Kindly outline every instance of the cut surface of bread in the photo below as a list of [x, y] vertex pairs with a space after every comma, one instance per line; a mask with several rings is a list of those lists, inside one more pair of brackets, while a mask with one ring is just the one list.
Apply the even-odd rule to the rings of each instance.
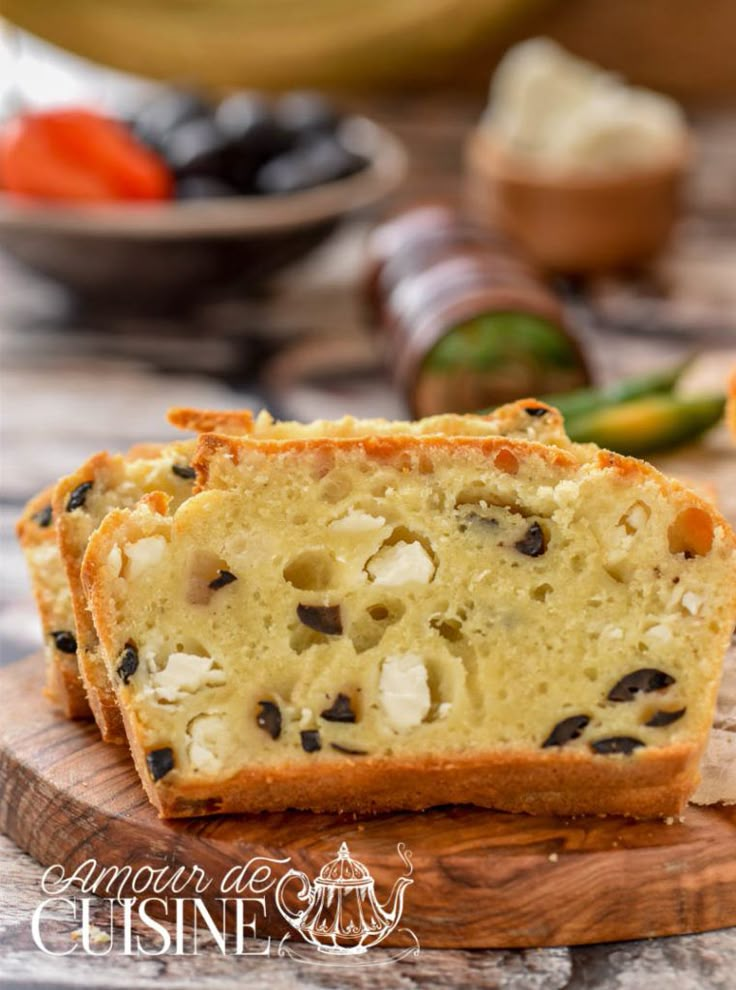
[[151, 495], [133, 509], [110, 512], [89, 542], [82, 575], [136, 764], [152, 802], [164, 816], [305, 808], [317, 811], [411, 809], [457, 801], [532, 813], [662, 816], [678, 813], [697, 783], [697, 765], [709, 730], [723, 657], [736, 616], [735, 536], [712, 506], [641, 462], [602, 451], [579, 459], [574, 452], [516, 438], [403, 435], [366, 438], [265, 441], [204, 435], [194, 460], [200, 489], [171, 515], [164, 495]]
[[[55, 499], [55, 510], [59, 523], [59, 540], [68, 578], [78, 630], [79, 650], [79, 671], [103, 738], [110, 742], [124, 743], [124, 731], [112, 686], [99, 654], [97, 637], [80, 580], [80, 566], [89, 537], [108, 511], [114, 508], [131, 505], [148, 492], [161, 491], [172, 496], [174, 508], [191, 493], [194, 473], [189, 464], [195, 441], [183, 441], [172, 445], [141, 444], [131, 450], [125, 459], [104, 453], [92, 458], [81, 469], [60, 482]], [[382, 420], [363, 420], [347, 417], [336, 422], [323, 420], [308, 424], [275, 421], [266, 411], [255, 418], [249, 410], [206, 410], [175, 408], [169, 411], [169, 421], [178, 428], [194, 432], [217, 430], [228, 435], [250, 434], [263, 438], [315, 437], [323, 435], [358, 436], [382, 433], [513, 435], [569, 446], [561, 416], [556, 410], [532, 398], [507, 405], [488, 416], [439, 416], [411, 423]], [[90, 484], [91, 488], [70, 513], [66, 506], [77, 488]]]
[[53, 492], [53, 506], [59, 555], [62, 561], [73, 611], [77, 650], [78, 676], [104, 741], [124, 744], [125, 732], [105, 666], [99, 657], [99, 642], [81, 583], [81, 565], [89, 538], [110, 509], [134, 505], [145, 493], [161, 491], [172, 497], [174, 507], [191, 494], [194, 482], [194, 472], [189, 462], [195, 447], [194, 441], [181, 441], [167, 446], [145, 445], [133, 450], [128, 457], [103, 452], [92, 457], [75, 472], [58, 482]]
[[53, 485], [30, 500], [16, 526], [16, 532], [26, 560], [41, 626], [46, 667], [46, 695], [58, 705], [68, 719], [91, 718], [91, 712], [78, 670], [76, 631], [69, 586], [57, 543], [52, 505]]

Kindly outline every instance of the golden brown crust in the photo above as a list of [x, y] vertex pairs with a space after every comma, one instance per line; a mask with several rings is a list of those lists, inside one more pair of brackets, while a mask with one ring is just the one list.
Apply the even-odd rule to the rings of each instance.
[[197, 433], [216, 432], [239, 434], [248, 434], [252, 432], [254, 419], [251, 411], [246, 409], [236, 410], [206, 410], [187, 407], [171, 407], [167, 413], [167, 419], [170, 424], [178, 429]]
[[422, 449], [455, 451], [464, 448], [481, 452], [503, 470], [507, 453], [522, 460], [532, 453], [553, 466], [574, 468], [578, 463], [574, 456], [563, 449], [535, 442], [492, 435], [486, 436], [453, 436], [431, 435], [419, 436], [403, 434], [356, 437], [328, 437], [276, 440], [226, 436], [219, 434], [202, 434], [191, 462], [197, 473], [195, 493], [209, 486], [212, 478], [211, 464], [219, 456], [229, 457], [235, 465], [252, 450], [265, 455], [320, 452], [327, 458], [335, 449], [360, 450], [367, 458], [382, 462], [393, 462], [403, 454]]
[[[628, 480], [650, 480], [657, 484], [661, 492], [671, 498], [682, 508], [698, 508], [709, 516], [714, 525], [722, 528], [731, 549], [736, 550], [736, 534], [729, 523], [716, 507], [713, 501], [675, 479], [664, 475], [647, 462], [606, 450], [600, 450], [597, 455], [596, 463], [599, 468], [613, 470], [622, 478]], [[736, 603], [736, 589], [734, 589], [734, 600]]]
[[215, 433], [275, 440], [312, 439], [323, 436], [347, 439], [361, 436], [409, 434], [417, 436], [434, 434], [445, 435], [512, 434], [535, 441], [540, 426], [544, 436], [542, 441], [570, 446], [570, 442], [564, 431], [564, 419], [557, 409], [534, 398], [525, 398], [503, 405], [488, 413], [468, 414], [441, 414], [414, 421], [394, 421], [383, 418], [359, 419], [349, 416], [334, 421], [320, 420], [309, 423], [276, 420], [265, 410], [256, 417], [247, 409], [218, 411], [176, 407], [168, 411], [169, 422], [177, 428], [199, 433]]
[[423, 810], [437, 804], [439, 794], [443, 803], [472, 804], [513, 812], [562, 815], [611, 814], [640, 818], [680, 815], [698, 780], [699, 751], [694, 746], [680, 745], [629, 757], [591, 756], [582, 753], [514, 751], [401, 758], [350, 757], [309, 767], [253, 768], [239, 772], [214, 791], [212, 781], [167, 787], [165, 779], [153, 784], [140, 756], [136, 757], [137, 767], [152, 802], [164, 819], [217, 812], [278, 811], [292, 808], [326, 812], [372, 813], [391, 810]]
[[75, 472], [57, 482], [53, 498], [53, 510], [57, 523], [57, 536], [59, 548], [69, 584], [76, 623], [79, 673], [86, 688], [90, 706], [104, 741], [121, 744], [125, 742], [124, 729], [104, 663], [99, 662], [96, 653], [100, 645], [81, 581], [82, 548], [76, 533], [77, 521], [73, 514], [66, 511], [69, 496], [78, 486], [86, 482], [95, 482], [112, 468], [113, 463], [121, 457], [102, 452], [93, 456]]
[[[39, 548], [48, 547], [48, 554], [55, 555], [57, 538], [52, 506], [54, 487], [50, 486], [29, 500], [16, 526], [16, 533], [26, 558], [31, 579], [33, 593], [40, 619], [47, 657], [45, 694], [60, 707], [67, 718], [74, 719], [90, 718], [92, 713], [78, 671], [77, 656], [57, 650], [49, 634], [54, 630], [67, 628], [76, 636], [75, 624], [72, 615], [60, 608], [56, 593], [49, 579], [48, 570], [54, 566], [55, 561], [51, 561], [43, 568], [39, 568], [34, 561], [34, 554]], [[39, 525], [38, 514], [45, 510], [52, 510], [52, 518], [48, 525]], [[59, 570], [63, 568], [62, 561], [58, 559]]]

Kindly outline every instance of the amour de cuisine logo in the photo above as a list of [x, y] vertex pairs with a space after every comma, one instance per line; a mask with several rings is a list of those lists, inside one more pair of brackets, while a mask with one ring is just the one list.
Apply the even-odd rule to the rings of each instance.
[[[384, 965], [419, 953], [419, 943], [411, 929], [400, 927], [406, 888], [413, 884], [411, 854], [400, 842], [396, 851], [404, 869], [389, 892], [376, 892], [374, 879], [365, 865], [352, 857], [345, 841], [314, 878], [290, 866], [290, 859], [255, 857], [230, 869], [217, 882], [200, 867], [102, 866], [90, 858], [69, 874], [59, 863], [46, 869], [40, 882], [45, 896], [36, 907], [31, 922], [32, 937], [38, 949], [48, 955], [66, 956], [79, 951], [91, 955], [193, 955], [214, 951], [229, 955], [286, 955], [317, 965]], [[46, 937], [53, 921], [75, 924], [69, 944], [59, 947], [58, 940]], [[291, 929], [278, 941], [268, 933], [275, 912]], [[368, 952], [393, 934], [400, 947], [368, 957]]]

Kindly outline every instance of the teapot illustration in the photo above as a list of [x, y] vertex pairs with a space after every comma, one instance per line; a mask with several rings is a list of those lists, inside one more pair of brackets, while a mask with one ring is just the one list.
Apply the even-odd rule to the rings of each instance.
[[[410, 877], [413, 870], [409, 853], [401, 843], [397, 851], [409, 872], [396, 880], [386, 906], [380, 905], [376, 899], [373, 878], [363, 864], [351, 858], [347, 844], [342, 842], [336, 858], [325, 865], [312, 885], [303, 872], [291, 868], [280, 880], [275, 891], [276, 905], [286, 921], [301, 934], [302, 938], [323, 953], [363, 953], [383, 940], [393, 931], [401, 918], [405, 888], [414, 882]], [[300, 881], [299, 900], [307, 903], [302, 911], [293, 911], [284, 903], [283, 896], [286, 885], [296, 878]]]

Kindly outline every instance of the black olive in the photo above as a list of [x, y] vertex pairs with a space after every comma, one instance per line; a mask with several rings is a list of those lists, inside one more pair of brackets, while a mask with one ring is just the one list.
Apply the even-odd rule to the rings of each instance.
[[240, 195], [239, 191], [235, 186], [216, 177], [208, 176], [193, 175], [180, 178], [175, 185], [175, 197], [182, 200], [197, 199], [228, 198]]
[[609, 692], [607, 696], [608, 700], [615, 702], [625, 702], [632, 701], [639, 692], [648, 693], [666, 688], [675, 683], [675, 679], [663, 671], [653, 668], [641, 668], [621, 678]]
[[332, 742], [330, 744], [333, 749], [341, 753], [349, 755], [367, 755], [367, 752], [364, 750], [355, 749], [340, 745], [340, 744]]
[[119, 661], [116, 672], [122, 681], [124, 685], [128, 685], [130, 679], [137, 671], [139, 664], [139, 659], [138, 652], [135, 646], [132, 642], [127, 642], [119, 657]]
[[542, 407], [524, 407], [524, 411], [529, 415], [533, 417], [541, 417], [547, 414], [548, 410]]
[[131, 122], [132, 131], [141, 141], [160, 152], [163, 148], [169, 135], [174, 129], [187, 122], [210, 115], [211, 111], [206, 101], [197, 93], [182, 89], [169, 88], [162, 91], [140, 109]]
[[224, 174], [228, 181], [243, 192], [253, 192], [253, 178], [259, 168], [269, 160], [290, 150], [295, 144], [294, 136], [276, 120], [268, 105], [259, 94], [241, 92], [226, 98], [219, 106], [216, 113], [216, 122], [222, 132], [227, 136], [229, 144]]
[[71, 492], [66, 505], [66, 510], [68, 513], [84, 506], [88, 492], [93, 488], [93, 481], [88, 481], [80, 484]]
[[580, 737], [583, 731], [591, 721], [588, 715], [576, 715], [567, 718], [557, 723], [550, 734], [541, 746], [545, 748], [556, 746], [562, 746], [571, 741]]
[[196, 477], [196, 470], [190, 465], [184, 465], [174, 464], [172, 467], [172, 472], [179, 477], [190, 481]]
[[351, 701], [349, 697], [342, 693], [338, 693], [334, 701], [330, 707], [321, 712], [321, 716], [324, 720], [332, 722], [351, 723], [356, 723], [356, 717], [351, 706]]
[[619, 736], [606, 738], [595, 741], [590, 744], [591, 748], [594, 752], [602, 755], [615, 754], [620, 754], [629, 755], [636, 749], [645, 745], [642, 741], [632, 737]]
[[520, 553], [532, 557], [537, 557], [543, 555], [546, 551], [546, 541], [543, 529], [537, 522], [533, 522], [530, 526], [524, 536], [514, 544], [515, 549]]
[[350, 175], [362, 169], [366, 164], [364, 159], [348, 151], [332, 137], [322, 137], [272, 159], [259, 170], [255, 177], [255, 187], [257, 191], [266, 194], [287, 194], [321, 185]]
[[218, 572], [218, 576], [208, 583], [208, 587], [213, 590], [217, 590], [233, 582], [237, 581], [237, 577], [231, 572], [227, 570], [221, 569]]
[[649, 727], [663, 727], [671, 724], [683, 717], [686, 712], [686, 708], [674, 711], [659, 710], [644, 724]]
[[52, 507], [50, 504], [32, 515], [33, 521], [41, 528], [45, 528], [49, 527], [52, 521]]
[[221, 176], [225, 166], [228, 141], [211, 118], [204, 117], [185, 122], [173, 129], [166, 139], [163, 152], [167, 162], [177, 178], [196, 175]]
[[50, 632], [50, 636], [54, 639], [55, 648], [62, 653], [73, 654], [77, 652], [77, 643], [74, 634], [69, 631], [60, 630]]
[[300, 733], [302, 747], [304, 751], [309, 753], [319, 751], [321, 748], [321, 744], [320, 735], [318, 730], [303, 730]]
[[146, 754], [146, 763], [151, 777], [153, 781], [158, 781], [171, 771], [174, 767], [174, 758], [172, 749], [168, 747], [152, 751]]
[[256, 719], [258, 726], [269, 734], [273, 740], [278, 739], [281, 733], [282, 721], [280, 710], [274, 702], [264, 700], [258, 702], [260, 709]]
[[289, 131], [299, 135], [310, 133], [333, 133], [339, 121], [339, 116], [336, 110], [321, 94], [310, 91], [294, 91], [283, 96], [278, 102], [275, 109], [275, 115], [280, 124]]
[[340, 635], [343, 631], [340, 609], [340, 605], [324, 606], [314, 606], [297, 604], [297, 616], [302, 623], [315, 631], [329, 635]]
[[218, 105], [215, 111], [215, 120], [220, 130], [231, 140], [237, 141], [251, 132], [254, 128], [266, 121], [272, 120], [273, 116], [268, 103], [260, 93], [252, 91], [240, 91], [224, 98]]

